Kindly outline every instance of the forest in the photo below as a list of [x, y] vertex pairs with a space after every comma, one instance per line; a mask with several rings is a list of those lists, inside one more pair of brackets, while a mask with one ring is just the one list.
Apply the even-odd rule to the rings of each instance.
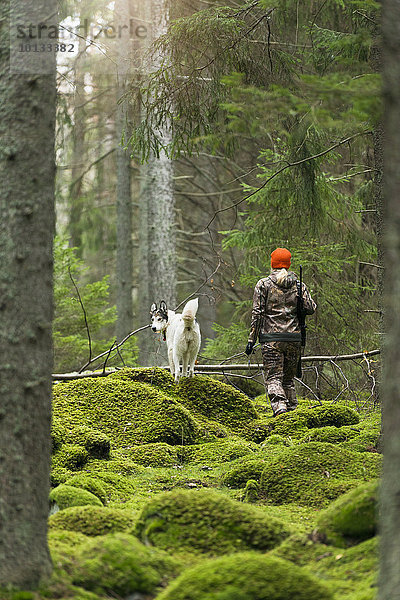
[[[400, 158], [400, 8], [395, 0], [47, 0], [0, 1], [0, 600], [395, 600], [400, 597], [400, 446], [399, 441], [400, 219], [398, 162]], [[283, 380], [273, 374], [276, 347], [282, 353]], [[280, 316], [266, 308], [283, 296], [285, 304]], [[280, 276], [292, 287], [292, 308]]]

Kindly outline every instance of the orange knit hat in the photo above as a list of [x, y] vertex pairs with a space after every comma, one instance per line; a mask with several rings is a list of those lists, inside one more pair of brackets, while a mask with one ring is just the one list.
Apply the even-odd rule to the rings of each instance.
[[271, 267], [274, 269], [289, 268], [291, 263], [291, 253], [285, 248], [278, 248], [271, 253]]

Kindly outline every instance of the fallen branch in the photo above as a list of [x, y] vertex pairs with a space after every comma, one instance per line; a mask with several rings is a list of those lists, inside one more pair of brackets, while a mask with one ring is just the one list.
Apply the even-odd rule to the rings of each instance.
[[[264, 366], [260, 363], [251, 363], [247, 364], [239, 363], [234, 364], [227, 364], [209, 365], [199, 364], [195, 365], [195, 372], [199, 374], [214, 373], [222, 374], [229, 371], [241, 371], [256, 370], [261, 371]], [[345, 355], [321, 356], [305, 356], [300, 359], [303, 363], [311, 362], [326, 362], [350, 360], [364, 359], [380, 354], [380, 349], [371, 351]], [[114, 369], [101, 372], [81, 372], [89, 365], [85, 365], [79, 373], [55, 374], [52, 377], [54, 381], [65, 381], [79, 379], [89, 377], [103, 377], [118, 371], [120, 369]], [[115, 349], [119, 347], [131, 336], [140, 331], [149, 327], [149, 324], [131, 333], [114, 348]], [[92, 362], [108, 354], [109, 350], [92, 359]], [[168, 370], [170, 366], [161, 366], [160, 369]]]

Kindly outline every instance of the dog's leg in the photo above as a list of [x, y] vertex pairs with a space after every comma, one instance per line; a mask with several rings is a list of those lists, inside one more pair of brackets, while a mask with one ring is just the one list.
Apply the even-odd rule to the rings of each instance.
[[182, 368], [182, 375], [183, 377], [187, 377], [188, 373], [188, 357], [186, 352], [183, 357]]
[[170, 371], [172, 376], [176, 375], [175, 374], [175, 366], [173, 358], [173, 351], [171, 347], [168, 351], [168, 356]]
[[194, 375], [194, 369], [195, 359], [193, 360], [191, 360], [189, 366], [189, 377], [193, 377]]
[[173, 360], [175, 368], [175, 382], [178, 382], [180, 377], [180, 361], [177, 352], [173, 352]]

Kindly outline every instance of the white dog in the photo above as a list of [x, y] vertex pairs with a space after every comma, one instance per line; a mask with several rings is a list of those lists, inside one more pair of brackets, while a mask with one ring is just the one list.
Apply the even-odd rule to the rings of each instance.
[[166, 303], [162, 301], [159, 308], [154, 303], [150, 310], [151, 318], [151, 327], [153, 332], [158, 333], [162, 333], [167, 345], [169, 363], [171, 374], [175, 376], [176, 383], [180, 376], [180, 364], [182, 364], [182, 376], [187, 376], [192, 377], [194, 373], [194, 366], [201, 344], [201, 337], [199, 325], [195, 318], [198, 308], [198, 298], [188, 301], [180, 315], [172, 311], [167, 309]]

